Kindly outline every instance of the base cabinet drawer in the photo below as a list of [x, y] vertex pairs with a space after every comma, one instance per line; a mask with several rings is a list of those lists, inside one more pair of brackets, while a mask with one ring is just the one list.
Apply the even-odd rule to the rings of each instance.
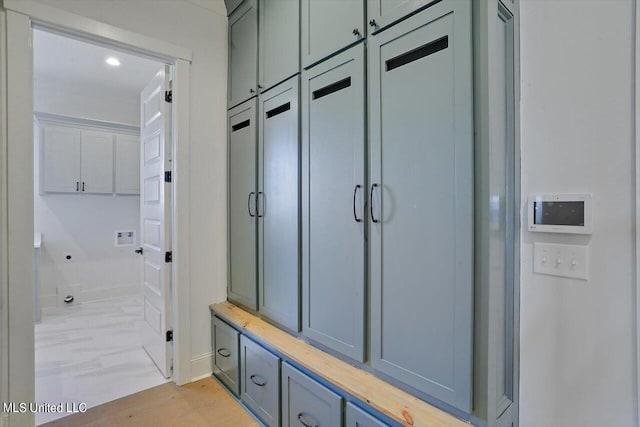
[[378, 419], [356, 406], [349, 401], [346, 405], [346, 423], [345, 427], [386, 427], [387, 424]]
[[340, 396], [285, 362], [282, 366], [282, 427], [337, 427], [342, 425], [342, 400]]
[[239, 346], [240, 336], [239, 332], [218, 318], [213, 315], [212, 320], [213, 363], [213, 373], [232, 390], [237, 395], [239, 395], [240, 378], [239, 363]]
[[280, 359], [242, 334], [241, 339], [241, 398], [250, 409], [269, 427], [280, 427]]

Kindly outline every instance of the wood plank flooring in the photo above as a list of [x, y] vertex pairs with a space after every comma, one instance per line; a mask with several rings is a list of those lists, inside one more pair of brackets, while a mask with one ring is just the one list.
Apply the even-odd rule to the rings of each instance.
[[176, 427], [185, 426], [194, 427], [252, 427], [261, 425], [213, 378], [207, 378], [178, 388], [173, 382], [165, 384], [89, 409], [86, 413], [73, 415], [42, 425], [46, 427], [105, 427], [109, 426], [128, 427]]

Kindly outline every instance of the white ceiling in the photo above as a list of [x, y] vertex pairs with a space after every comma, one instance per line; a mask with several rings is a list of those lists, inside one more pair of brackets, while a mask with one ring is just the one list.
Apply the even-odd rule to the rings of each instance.
[[[57, 81], [71, 81], [86, 88], [95, 85], [103, 89], [111, 88], [120, 92], [129, 92], [133, 95], [139, 93], [159, 70], [163, 67], [161, 63], [117, 51], [39, 30], [34, 30], [34, 77], [38, 83], [53, 84]], [[120, 60], [121, 65], [116, 68], [105, 63], [106, 59], [112, 56]]]

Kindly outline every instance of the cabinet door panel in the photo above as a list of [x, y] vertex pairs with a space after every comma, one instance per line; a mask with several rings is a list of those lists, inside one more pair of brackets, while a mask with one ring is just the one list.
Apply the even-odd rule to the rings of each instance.
[[342, 398], [330, 390], [288, 364], [283, 362], [282, 373], [282, 427], [297, 427], [305, 425], [312, 426], [340, 426], [342, 422]]
[[[364, 26], [364, 0], [302, 0], [301, 9], [301, 45], [302, 65], [306, 68], [347, 46], [360, 40], [365, 33]], [[353, 34], [356, 29], [358, 34]]]
[[384, 28], [414, 11], [428, 4], [437, 3], [437, 0], [367, 0], [367, 10], [369, 26], [369, 33], [374, 32]]
[[297, 76], [279, 85], [259, 98], [259, 117], [260, 123], [259, 140], [259, 279], [260, 311], [274, 321], [292, 330], [299, 331], [299, 217], [300, 213], [299, 192], [299, 118], [298, 109], [299, 77]]
[[260, 0], [259, 14], [260, 18], [259, 33], [259, 84], [262, 92], [299, 72], [300, 37], [299, 32], [299, 0]]
[[310, 338], [358, 361], [364, 361], [365, 255], [364, 222], [364, 202], [366, 195], [365, 168], [365, 140], [364, 45], [357, 45], [303, 73], [303, 122], [302, 182], [303, 188], [303, 332]]
[[280, 423], [280, 359], [276, 356], [243, 335], [241, 336], [242, 392], [241, 398], [257, 415], [268, 427], [278, 427]]
[[113, 193], [113, 159], [114, 155], [113, 148], [113, 133], [94, 131], [81, 131], [81, 192], [90, 193]]
[[257, 188], [256, 181], [257, 156], [256, 129], [256, 99], [245, 102], [229, 111], [228, 125], [229, 187], [229, 271], [228, 298], [253, 310], [257, 310], [257, 253], [256, 240], [257, 236], [256, 205]]
[[370, 62], [370, 137], [372, 201], [371, 256], [371, 322], [372, 367], [467, 413], [471, 408], [473, 268], [473, 143], [472, 117], [471, 20], [470, 2], [443, 1], [372, 38]]
[[346, 427], [382, 427], [386, 426], [386, 424], [367, 413], [350, 402], [346, 404]]
[[257, 50], [258, 18], [256, 0], [246, 0], [243, 4], [235, 10], [229, 18], [229, 28], [228, 32], [229, 44], [228, 106], [232, 107], [256, 95], [257, 65]]
[[42, 183], [44, 192], [71, 192], [76, 193], [80, 188], [80, 155], [81, 135], [79, 129], [57, 126], [44, 126], [42, 129]]
[[116, 135], [116, 150], [115, 173], [116, 194], [140, 194], [140, 138], [136, 136]]
[[238, 396], [240, 392], [240, 383], [239, 342], [239, 332], [215, 316], [212, 316], [213, 364], [213, 373], [222, 381]]

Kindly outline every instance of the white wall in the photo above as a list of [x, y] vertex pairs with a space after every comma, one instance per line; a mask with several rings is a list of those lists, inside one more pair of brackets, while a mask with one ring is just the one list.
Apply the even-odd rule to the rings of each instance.
[[63, 79], [37, 78], [34, 85], [34, 111], [83, 118], [87, 118], [104, 121], [139, 126], [140, 105], [139, 94], [123, 90], [118, 90], [113, 87], [101, 87], [94, 85], [80, 84], [76, 81], [71, 81]]
[[[196, 4], [204, 1], [130, 0], [37, 0], [41, 3], [191, 49], [193, 53], [193, 61], [191, 66], [190, 145], [190, 258], [189, 262], [191, 291], [190, 325], [191, 337], [192, 379], [211, 373], [210, 317], [208, 304], [226, 299], [226, 72], [227, 68], [226, 25], [226, 16]], [[213, 0], [205, 3], [214, 6], [223, 13], [224, 7], [222, 0]]]
[[[634, 426], [637, 401], [635, 389], [634, 227], [633, 70], [633, 5], [631, 0], [563, 1], [521, 0], [521, 60], [522, 98], [521, 102], [522, 186], [523, 197], [531, 193], [593, 193], [594, 230], [592, 237], [584, 237], [522, 233], [521, 304], [520, 427]], [[590, 255], [590, 278], [587, 282], [532, 274], [532, 245], [534, 241], [589, 245]]]

